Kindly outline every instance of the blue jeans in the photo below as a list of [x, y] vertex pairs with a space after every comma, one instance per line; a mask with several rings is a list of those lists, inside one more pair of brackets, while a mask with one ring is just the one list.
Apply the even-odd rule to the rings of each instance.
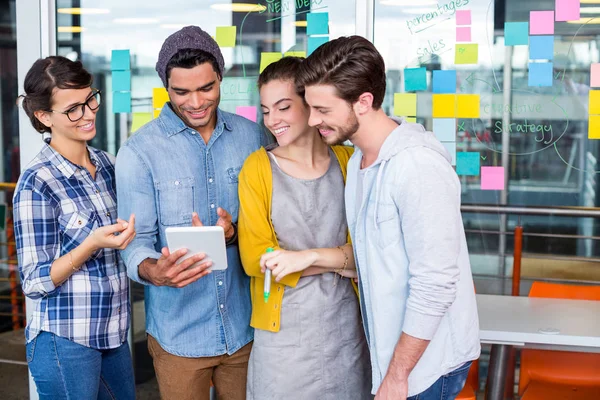
[[86, 347], [69, 340], [47, 332], [42, 332], [26, 345], [26, 355], [30, 370], [36, 385], [40, 400], [50, 399], [55, 400], [124, 400], [135, 399], [135, 384], [131, 356], [127, 342], [117, 348], [108, 350], [98, 350]]
[[453, 371], [441, 377], [431, 386], [426, 390], [414, 396], [409, 397], [407, 400], [454, 400], [463, 388], [465, 384], [472, 361], [467, 363]]

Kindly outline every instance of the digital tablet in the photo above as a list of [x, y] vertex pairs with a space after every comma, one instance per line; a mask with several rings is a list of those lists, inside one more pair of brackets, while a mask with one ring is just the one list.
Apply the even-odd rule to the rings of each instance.
[[227, 268], [227, 260], [225, 239], [223, 227], [217, 226], [204, 226], [202, 227], [169, 227], [165, 229], [169, 252], [172, 253], [183, 248], [188, 249], [188, 252], [177, 262], [179, 263], [192, 256], [199, 253], [205, 253], [207, 257], [197, 264], [203, 263], [210, 260], [213, 264], [209, 270], [223, 270]]

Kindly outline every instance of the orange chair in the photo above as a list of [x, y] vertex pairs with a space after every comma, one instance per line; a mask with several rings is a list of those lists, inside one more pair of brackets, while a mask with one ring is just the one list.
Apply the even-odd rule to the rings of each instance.
[[465, 385], [462, 391], [457, 395], [456, 400], [476, 400], [476, 393], [478, 389], [479, 385], [479, 360], [474, 360], [470, 368]]
[[[521, 361], [519, 385], [519, 394], [522, 400], [596, 400], [600, 399], [600, 354], [524, 349], [521, 353]], [[529, 294], [530, 297], [557, 298], [600, 301], [600, 286], [584, 286], [534, 282]]]

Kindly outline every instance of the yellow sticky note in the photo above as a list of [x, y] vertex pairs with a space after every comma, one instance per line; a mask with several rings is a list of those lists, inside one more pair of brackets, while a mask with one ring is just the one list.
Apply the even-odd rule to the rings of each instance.
[[457, 42], [455, 50], [455, 64], [478, 64], [478, 44], [474, 43], [457, 44]]
[[133, 112], [132, 117], [132, 121], [131, 128], [130, 132], [132, 133], [136, 131], [144, 125], [149, 122], [153, 119], [153, 117], [152, 113]]
[[600, 139], [600, 115], [590, 115], [589, 117], [588, 130], [588, 139]]
[[589, 110], [588, 114], [593, 115], [600, 115], [600, 90], [590, 90], [589, 93]]
[[472, 94], [457, 94], [457, 118], [480, 118], [480, 96]]
[[282, 58], [282, 54], [278, 52], [262, 52], [261, 55], [260, 69], [259, 72], [262, 73], [262, 72], [268, 65], [281, 59]]
[[219, 46], [223, 48], [226, 47], [235, 47], [236, 40], [237, 26], [224, 26], [222, 27], [216, 27], [216, 41]]
[[154, 88], [153, 91], [153, 108], [155, 109], [159, 109], [163, 107], [165, 103], [169, 101], [168, 91], [164, 88]]
[[417, 121], [416, 117], [408, 117], [404, 119], [406, 120], [406, 121], [410, 123], [416, 123]]
[[394, 93], [394, 116], [416, 116], [417, 108], [417, 95], [414, 93]]
[[456, 94], [432, 94], [432, 114], [433, 118], [451, 118], [456, 116]]
[[161, 112], [161, 109], [156, 109], [158, 110], [154, 110], [153, 113], [153, 117], [154, 119], [158, 118]]
[[285, 57], [289, 56], [296, 57], [306, 58], [306, 52], [304, 51], [287, 51], [289, 52], [285, 52], [284, 55]]

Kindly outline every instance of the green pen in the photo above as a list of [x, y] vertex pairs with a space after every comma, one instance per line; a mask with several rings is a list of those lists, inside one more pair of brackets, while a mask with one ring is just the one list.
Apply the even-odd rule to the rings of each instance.
[[[271, 277], [271, 271], [268, 267], [265, 271], [264, 288], [264, 295], [263, 293], [264, 298], [264, 302], [267, 303], [270, 295]], [[266, 249], [266, 252], [269, 253], [275, 251], [270, 247]]]

